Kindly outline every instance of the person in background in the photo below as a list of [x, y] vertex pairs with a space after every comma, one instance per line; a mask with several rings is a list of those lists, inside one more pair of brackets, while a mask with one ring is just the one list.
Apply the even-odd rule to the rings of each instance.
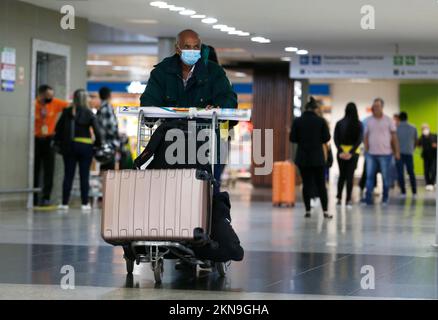
[[[389, 181], [390, 189], [394, 189], [396, 185], [396, 181], [398, 181], [398, 171], [397, 162], [394, 157], [391, 159], [390, 170], [390, 176]], [[393, 121], [396, 128], [398, 128], [398, 127], [400, 123], [400, 115], [397, 113], [396, 112], [393, 116]]]
[[351, 102], [346, 105], [344, 118], [336, 123], [334, 134], [334, 141], [338, 152], [337, 153], [338, 163], [340, 175], [339, 176], [337, 192], [337, 205], [341, 205], [342, 201], [342, 194], [345, 183], [347, 188], [346, 203], [347, 207], [351, 207], [352, 203], [352, 194], [354, 178], [354, 173], [357, 167], [360, 152], [359, 147], [361, 145], [363, 138], [363, 129], [362, 124], [359, 119], [357, 108], [355, 103]]
[[116, 161], [117, 154], [120, 148], [120, 141], [118, 129], [118, 121], [113, 108], [111, 104], [111, 90], [107, 87], [102, 87], [99, 91], [99, 96], [101, 103], [96, 115], [97, 120], [103, 134], [103, 140], [110, 145], [113, 155], [111, 159], [107, 163], [103, 163], [99, 166], [101, 171], [110, 170], [114, 170]]
[[427, 124], [422, 124], [422, 134], [418, 140], [418, 144], [422, 149], [422, 156], [424, 164], [424, 173], [427, 191], [433, 191], [436, 180], [437, 160], [437, 135], [431, 133], [430, 126]]
[[53, 147], [53, 139], [56, 122], [61, 112], [68, 106], [68, 102], [55, 98], [53, 88], [48, 85], [41, 85], [38, 89], [38, 95], [35, 104], [35, 154], [34, 177], [34, 188], [40, 188], [40, 172], [43, 168], [42, 198], [40, 200], [36, 192], [34, 196], [34, 205], [46, 206], [50, 206], [50, 200], [53, 184], [53, 179], [55, 164], [55, 151]]
[[305, 107], [305, 111], [301, 117], [294, 119], [289, 138], [291, 142], [297, 144], [297, 148], [295, 162], [300, 170], [303, 182], [303, 197], [306, 211], [305, 216], [307, 218], [311, 216], [311, 189], [314, 182], [316, 184], [325, 219], [334, 217], [328, 213], [328, 199], [325, 178], [325, 170], [326, 164], [324, 154], [323, 145], [327, 144], [331, 137], [325, 120], [317, 115], [315, 111], [318, 109], [318, 104], [312, 96]]
[[400, 155], [398, 142], [395, 125], [391, 118], [383, 114], [384, 102], [382, 98], [376, 98], [373, 103], [372, 108], [373, 116], [368, 119], [365, 134], [364, 144], [366, 153], [367, 171], [366, 194], [366, 204], [373, 205], [373, 200], [372, 196], [376, 180], [376, 172], [380, 167], [383, 183], [383, 193], [382, 204], [387, 205], [389, 198], [389, 179], [390, 165], [393, 154], [398, 161], [400, 159]]
[[397, 113], [393, 115], [393, 120], [396, 127], [398, 127], [398, 125], [399, 125], [401, 121], [400, 116], [400, 114], [397, 114]]
[[91, 207], [89, 203], [89, 187], [90, 167], [93, 156], [93, 143], [90, 130], [92, 127], [95, 138], [95, 145], [100, 146], [102, 142], [102, 134], [95, 116], [89, 108], [88, 94], [84, 89], [79, 89], [74, 92], [72, 105], [64, 110], [56, 126], [55, 133], [55, 143], [64, 160], [64, 169], [65, 171], [63, 185], [62, 203], [58, 209], [68, 210], [71, 190], [77, 164], [79, 164], [81, 198], [83, 211], [90, 211]]
[[399, 116], [400, 121], [397, 127], [397, 135], [400, 147], [400, 160], [396, 161], [397, 169], [397, 174], [401, 195], [404, 196], [406, 195], [406, 191], [404, 175], [404, 167], [406, 167], [410, 180], [411, 187], [413, 196], [417, 195], [417, 186], [416, 179], [414, 171], [414, 161], [413, 156], [418, 139], [417, 130], [415, 127], [408, 123], [408, 114], [405, 112], [401, 112]]

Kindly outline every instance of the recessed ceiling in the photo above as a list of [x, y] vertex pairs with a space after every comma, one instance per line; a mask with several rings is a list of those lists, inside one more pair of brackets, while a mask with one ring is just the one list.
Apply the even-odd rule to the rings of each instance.
[[[201, 36], [204, 42], [219, 48], [236, 48], [242, 50], [241, 55], [252, 58], [277, 58], [294, 54], [284, 52], [284, 48], [290, 46], [307, 49], [311, 52], [368, 52], [372, 53], [387, 52], [394, 52], [397, 43], [401, 52], [438, 53], [438, 0], [369, 0], [365, 1], [345, 0], [233, 0], [212, 1], [202, 0], [169, 0], [167, 3], [193, 10], [200, 14], [216, 18], [220, 24], [225, 24], [241, 30], [250, 32], [252, 36], [261, 36], [270, 39], [272, 43], [264, 44], [251, 42], [249, 37], [241, 37], [224, 33], [200, 21], [171, 11], [150, 6], [148, 0], [89, 0], [87, 1], [72, 1], [78, 16], [85, 17], [94, 22], [153, 37], [173, 37], [181, 30], [187, 28], [195, 29]], [[360, 26], [362, 5], [372, 5], [375, 9], [376, 30], [362, 30]], [[45, 0], [23, 0], [29, 3], [57, 10], [65, 3], [61, 1]], [[138, 23], [143, 20], [149, 23]]]

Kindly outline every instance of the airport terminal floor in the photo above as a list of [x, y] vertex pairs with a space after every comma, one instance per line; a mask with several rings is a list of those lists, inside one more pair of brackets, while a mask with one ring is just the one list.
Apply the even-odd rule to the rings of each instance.
[[[302, 201], [293, 208], [273, 208], [270, 201], [270, 190], [252, 189], [249, 184], [240, 183], [231, 191], [233, 224], [245, 250], [244, 261], [230, 263], [225, 279], [207, 270], [187, 271], [175, 270], [173, 261], [165, 260], [163, 283], [156, 286], [149, 264], [137, 265], [132, 276], [127, 276], [122, 249], [104, 243], [100, 235], [100, 209], [87, 214], [73, 208], [68, 212], [50, 211], [24, 211], [16, 210], [0, 212], [0, 253], [3, 261], [0, 265], [0, 299], [243, 299], [434, 299], [438, 298], [438, 250], [433, 248], [435, 225], [435, 206], [434, 193], [427, 193], [421, 188], [416, 198], [399, 199], [394, 195], [387, 206], [368, 207], [358, 204], [351, 209], [330, 204], [334, 216], [332, 220], [323, 219], [321, 210], [317, 207], [309, 220], [304, 217]], [[64, 265], [72, 265], [75, 271], [75, 290], [63, 290], [60, 285], [62, 276], [61, 269]], [[374, 288], [363, 286], [364, 271], [371, 267], [375, 275]]]

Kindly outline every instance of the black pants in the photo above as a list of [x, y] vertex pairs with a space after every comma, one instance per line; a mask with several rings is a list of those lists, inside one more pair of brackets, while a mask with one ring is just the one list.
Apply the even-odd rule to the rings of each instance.
[[339, 175], [338, 185], [337, 192], [337, 198], [341, 200], [344, 186], [346, 183], [347, 191], [347, 202], [351, 201], [352, 197], [353, 184], [354, 180], [354, 173], [357, 167], [358, 160], [359, 156], [355, 153], [350, 160], [343, 160], [338, 157]]
[[434, 156], [430, 157], [425, 157], [423, 158], [424, 162], [424, 173], [426, 184], [427, 185], [434, 185], [436, 180], [437, 160], [438, 159]]
[[[55, 160], [55, 154], [54, 150], [52, 146], [53, 137], [49, 137], [45, 138], [35, 138], [35, 153], [34, 176], [34, 187], [39, 189], [40, 185], [40, 176], [41, 168], [43, 171], [42, 196], [43, 200], [49, 201], [53, 185], [53, 181]], [[34, 204], [37, 205], [38, 203], [38, 195], [39, 194], [35, 193], [34, 198]]]
[[63, 156], [64, 160], [64, 167], [63, 196], [63, 204], [67, 205], [69, 201], [73, 182], [75, 174], [76, 164], [79, 163], [80, 183], [82, 205], [88, 204], [89, 198], [89, 186], [90, 168], [92, 160], [93, 154], [93, 147], [89, 144], [73, 142], [72, 145], [71, 151]]
[[303, 197], [305, 205], [306, 210], [308, 213], [311, 209], [312, 188], [314, 184], [318, 192], [318, 196], [320, 199], [323, 211], [328, 211], [328, 199], [326, 186], [325, 181], [325, 166], [315, 167], [310, 167], [300, 166], [299, 168], [301, 173], [303, 184]]

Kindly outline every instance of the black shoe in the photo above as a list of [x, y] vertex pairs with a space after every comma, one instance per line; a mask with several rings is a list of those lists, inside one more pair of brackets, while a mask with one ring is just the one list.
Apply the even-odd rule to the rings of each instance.
[[333, 217], [334, 216], [326, 212], [324, 212], [324, 218], [332, 219]]
[[305, 214], [305, 218], [310, 218], [311, 217], [311, 213], [310, 212], [306, 212]]
[[342, 204], [341, 199], [338, 198], [336, 202], [337, 207], [338, 206], [341, 206]]

